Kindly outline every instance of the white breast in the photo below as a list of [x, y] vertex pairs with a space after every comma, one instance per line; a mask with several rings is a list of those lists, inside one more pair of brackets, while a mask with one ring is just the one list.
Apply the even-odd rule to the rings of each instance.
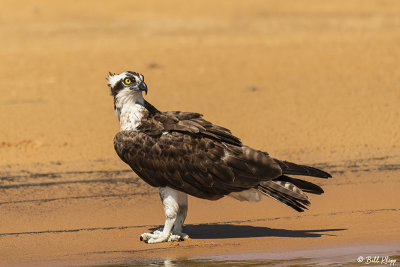
[[140, 123], [146, 110], [143, 105], [144, 101], [141, 91], [132, 91], [126, 88], [122, 90], [116, 95], [115, 100], [116, 113], [120, 120], [121, 130], [136, 130]]
[[121, 110], [120, 116], [120, 120], [121, 130], [136, 130], [139, 125], [145, 111], [145, 109], [142, 105], [138, 104], [135, 104], [131, 105], [125, 105]]

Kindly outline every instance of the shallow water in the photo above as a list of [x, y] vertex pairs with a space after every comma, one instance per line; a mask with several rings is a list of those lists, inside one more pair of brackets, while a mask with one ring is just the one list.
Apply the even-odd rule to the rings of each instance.
[[118, 266], [130, 266], [134, 267], [145, 266], [203, 266], [219, 267], [232, 266], [325, 266], [375, 266], [379, 265], [384, 266], [400, 266], [400, 245], [370, 245], [366, 246], [353, 246], [332, 248], [311, 250], [303, 250], [287, 252], [263, 252], [225, 255], [220, 255], [182, 259], [170, 259], [142, 261], [141, 262], [135, 261], [129, 263], [118, 265], [104, 265], [109, 267]]

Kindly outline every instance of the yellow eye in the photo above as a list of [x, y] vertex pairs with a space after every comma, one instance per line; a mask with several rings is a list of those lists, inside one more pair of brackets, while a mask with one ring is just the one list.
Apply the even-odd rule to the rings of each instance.
[[124, 80], [125, 84], [130, 84], [132, 81], [128, 78], [127, 78]]

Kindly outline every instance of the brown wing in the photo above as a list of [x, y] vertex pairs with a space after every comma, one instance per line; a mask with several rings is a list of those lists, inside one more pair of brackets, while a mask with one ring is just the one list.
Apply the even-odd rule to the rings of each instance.
[[[211, 199], [217, 199], [232, 192], [236, 192], [255, 187], [263, 180], [271, 180], [281, 175], [281, 170], [278, 164], [265, 153], [243, 146], [239, 146], [225, 142], [221, 142], [226, 136], [220, 133], [210, 137], [207, 132], [213, 128], [200, 120], [199, 126], [190, 122], [200, 118], [199, 116], [188, 119], [189, 123], [185, 123], [178, 125], [181, 117], [176, 117], [179, 122], [170, 116], [157, 119], [161, 126], [150, 122], [144, 132], [122, 131], [115, 136], [114, 146], [118, 155], [126, 163], [144, 180], [151, 185], [157, 187], [168, 186], [200, 198]], [[165, 132], [169, 124], [176, 124], [169, 132]], [[222, 128], [217, 130], [226, 134], [231, 134]], [[190, 116], [185, 114], [179, 116]]]
[[143, 119], [138, 130], [145, 132], [150, 135], [158, 135], [166, 131], [185, 132], [183, 133], [199, 134], [212, 139], [234, 145], [241, 146], [242, 144], [239, 138], [235, 137], [230, 131], [230, 130], [220, 126], [212, 124], [212, 123], [203, 119], [201, 114], [197, 113], [174, 111], [167, 112], [161, 112]]

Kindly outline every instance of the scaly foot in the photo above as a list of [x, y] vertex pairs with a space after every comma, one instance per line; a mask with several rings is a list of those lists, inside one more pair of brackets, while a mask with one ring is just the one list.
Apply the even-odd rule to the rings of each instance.
[[172, 233], [168, 234], [163, 232], [163, 228], [160, 228], [151, 233], [144, 233], [140, 236], [140, 240], [145, 242], [148, 243], [157, 243], [166, 242], [179, 241], [183, 241], [189, 237], [187, 234], [183, 233]]

